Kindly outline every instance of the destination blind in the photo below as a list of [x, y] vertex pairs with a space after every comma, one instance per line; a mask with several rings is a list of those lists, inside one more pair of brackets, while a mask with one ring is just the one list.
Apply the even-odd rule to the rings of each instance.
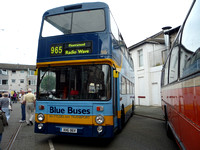
[[87, 42], [82, 42], [70, 43], [66, 43], [52, 44], [50, 48], [50, 55], [53, 56], [57, 56], [70, 55], [74, 55], [87, 54], [92, 53], [92, 42], [90, 41], [85, 41]]

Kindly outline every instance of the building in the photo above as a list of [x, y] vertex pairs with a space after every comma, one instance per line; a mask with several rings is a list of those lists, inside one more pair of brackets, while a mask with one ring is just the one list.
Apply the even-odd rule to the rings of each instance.
[[20, 90], [28, 91], [26, 90], [29, 88], [31, 88], [33, 92], [36, 92], [36, 89], [37, 77], [34, 73], [36, 69], [36, 66], [32, 65], [26, 65], [14, 64], [10, 64], [0, 63], [0, 92], [5, 91], [7, 91], [11, 93], [12, 95], [13, 91], [20, 92]]
[[[170, 47], [167, 47], [165, 44], [164, 32], [162, 31], [140, 42], [135, 44], [128, 48], [134, 62], [135, 78], [135, 104], [138, 105], [142, 105], [151, 106], [149, 105], [157, 106], [161, 106], [160, 84], [161, 80], [161, 73], [162, 67], [165, 62], [166, 59], [169, 52]], [[173, 29], [168, 32], [170, 34], [171, 40], [170, 38], [170, 43], [172, 43], [179, 29], [179, 27]]]

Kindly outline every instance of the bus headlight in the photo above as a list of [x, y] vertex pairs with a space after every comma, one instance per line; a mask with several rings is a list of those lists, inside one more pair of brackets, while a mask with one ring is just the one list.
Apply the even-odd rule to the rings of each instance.
[[44, 115], [41, 113], [39, 113], [37, 117], [38, 121], [43, 121], [44, 119]]
[[99, 124], [103, 124], [104, 122], [104, 117], [101, 115], [97, 115], [95, 119], [96, 123]]
[[99, 134], [103, 132], [103, 127], [102, 126], [98, 126], [97, 129], [97, 131]]
[[43, 124], [38, 124], [38, 128], [40, 131], [43, 127]]

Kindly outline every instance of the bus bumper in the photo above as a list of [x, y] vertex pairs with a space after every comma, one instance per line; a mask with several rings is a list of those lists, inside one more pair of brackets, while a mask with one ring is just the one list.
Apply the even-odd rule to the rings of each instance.
[[[113, 126], [104, 126], [100, 127], [102, 130], [102, 132], [98, 132], [97, 129], [99, 126], [80, 125], [70, 125], [62, 124], [46, 123], [42, 124], [40, 123], [36, 123], [35, 121], [35, 133], [48, 134], [64, 135], [69, 136], [89, 137], [97, 137], [106, 138], [110, 138], [114, 136], [114, 131]], [[62, 130], [63, 128], [68, 129], [76, 129], [76, 131], [77, 132], [73, 133], [66, 132]]]

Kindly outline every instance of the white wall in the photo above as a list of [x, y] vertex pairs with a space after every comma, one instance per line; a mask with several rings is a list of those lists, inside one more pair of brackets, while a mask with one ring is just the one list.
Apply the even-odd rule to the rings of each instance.
[[153, 67], [150, 69], [151, 81], [150, 85], [151, 99], [150, 105], [159, 106], [161, 106], [161, 92], [160, 88], [161, 90], [160, 84], [161, 86], [161, 76], [162, 64], [161, 66]]
[[[8, 82], [9, 92], [13, 91], [20, 92], [20, 90], [22, 90], [27, 91], [29, 87], [30, 88], [31, 88], [34, 93], [36, 90], [36, 85], [29, 85], [28, 79], [29, 80], [33, 80], [37, 81], [37, 76], [32, 76], [28, 75], [28, 71], [26, 70], [25, 69], [23, 73], [19, 71], [16, 71], [16, 73], [14, 73], [10, 70], [8, 70]], [[20, 79], [24, 79], [24, 83], [20, 83]], [[15, 79], [15, 83], [12, 83], [12, 79]]]
[[[161, 58], [157, 58], [162, 56], [157, 54], [161, 51], [165, 49], [165, 47], [164, 45], [156, 44], [152, 44], [146, 43], [130, 51], [132, 57], [134, 62], [135, 76], [135, 104], [138, 105], [145, 105], [147, 106], [152, 105], [161, 106], [160, 86], [161, 74], [162, 65], [154, 67], [152, 67], [153, 61], [155, 62], [156, 61], [152, 59], [160, 60], [159, 59], [161, 60]], [[139, 67], [139, 62], [138, 51], [140, 50], [143, 49], [143, 59], [144, 63], [143, 67]], [[151, 52], [155, 52], [156, 50], [156, 55], [152, 55], [154, 54]], [[157, 65], [157, 60], [156, 63]]]
[[[27, 89], [27, 71], [24, 71], [22, 74], [20, 71], [16, 71], [16, 73], [13, 73], [10, 69], [8, 72], [9, 77], [9, 81], [8, 82], [10, 91], [14, 91], [19, 92], [21, 89], [26, 91]], [[20, 83], [20, 79], [24, 79], [24, 83]], [[15, 83], [12, 83], [12, 79], [15, 79]]]

